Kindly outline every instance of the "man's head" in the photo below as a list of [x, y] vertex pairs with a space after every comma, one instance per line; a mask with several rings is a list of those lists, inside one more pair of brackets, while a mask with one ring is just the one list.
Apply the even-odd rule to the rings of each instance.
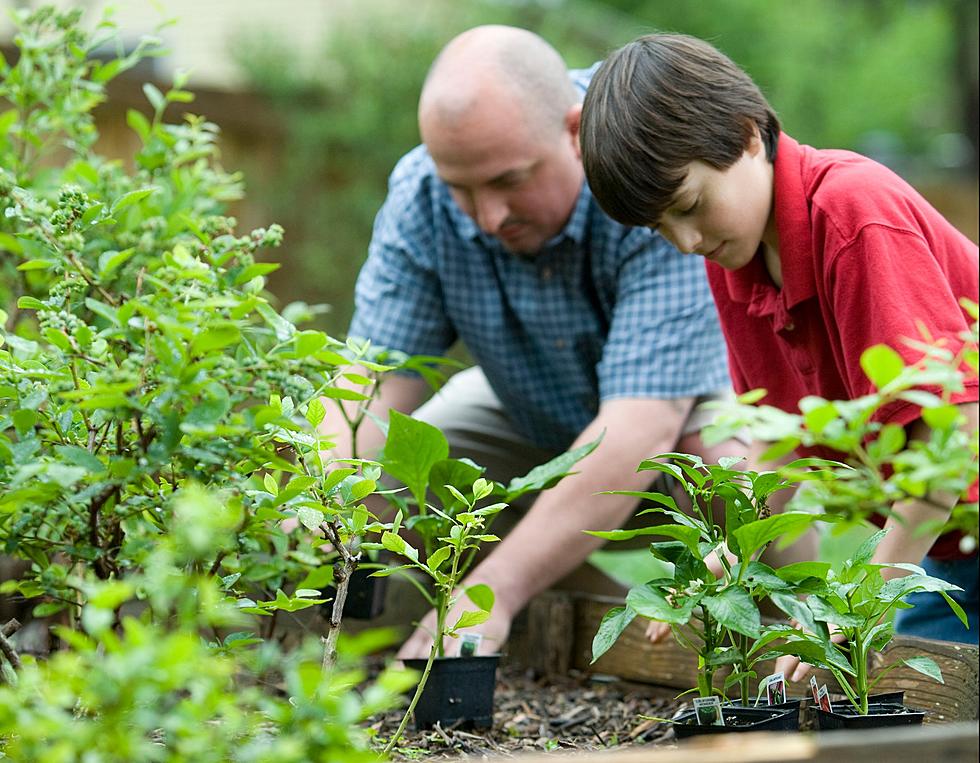
[[532, 255], [563, 228], [573, 209], [584, 180], [577, 145], [581, 106], [560, 55], [541, 38], [525, 30], [502, 26], [483, 26], [468, 31], [453, 39], [438, 56], [426, 78], [419, 104], [419, 130], [440, 177], [447, 184], [456, 203], [485, 232], [498, 238], [509, 251]]
[[[682, 250], [708, 255], [727, 245], [726, 256], [732, 257], [735, 237], [741, 245], [740, 262], [755, 252], [749, 239], [756, 235], [755, 247], [769, 224], [772, 191], [771, 170], [780, 128], [776, 115], [749, 76], [711, 45], [695, 38], [679, 35], [658, 34], [641, 37], [612, 54], [595, 74], [585, 99], [581, 124], [582, 161], [592, 191], [602, 208], [613, 218], [626, 224], [656, 226]], [[706, 218], [696, 231], [690, 222], [696, 212]], [[725, 209], [707, 209], [708, 201], [725, 205]], [[726, 220], [719, 220], [715, 212], [723, 212]]]

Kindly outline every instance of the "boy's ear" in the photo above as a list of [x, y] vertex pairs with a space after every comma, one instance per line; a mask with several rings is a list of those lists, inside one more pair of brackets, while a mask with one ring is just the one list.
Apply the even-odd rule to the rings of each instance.
[[749, 153], [749, 155], [754, 157], [761, 151], [765, 154], [765, 148], [758, 125], [753, 120], [751, 123], [751, 128], [752, 132], [745, 150]]
[[570, 107], [566, 113], [565, 118], [565, 126], [573, 142], [573, 147], [578, 159], [581, 160], [580, 136], [580, 132], [582, 109], [582, 103], [577, 103]]

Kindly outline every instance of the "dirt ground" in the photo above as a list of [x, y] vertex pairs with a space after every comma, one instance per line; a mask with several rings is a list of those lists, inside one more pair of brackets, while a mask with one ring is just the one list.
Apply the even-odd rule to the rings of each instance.
[[[668, 691], [661, 688], [575, 674], [538, 679], [513, 667], [500, 669], [495, 695], [493, 728], [488, 730], [466, 730], [439, 727], [418, 733], [409, 726], [393, 759], [439, 761], [491, 757], [507, 758], [530, 752], [579, 750], [590, 751], [656, 744], [673, 745], [674, 735], [670, 725], [643, 717], [671, 717], [682, 705]], [[394, 732], [401, 717], [400, 713], [391, 713], [372, 726], [384, 739]]]

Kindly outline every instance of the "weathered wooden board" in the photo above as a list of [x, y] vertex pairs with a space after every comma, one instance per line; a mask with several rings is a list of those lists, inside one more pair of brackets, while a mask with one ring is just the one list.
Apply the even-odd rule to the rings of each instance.
[[577, 753], [573, 755], [537, 754], [517, 758], [518, 763], [558, 763], [565, 759], [579, 763], [776, 763], [804, 761], [808, 763], [870, 763], [875, 760], [884, 763], [975, 763], [978, 759], [978, 731], [975, 723], [952, 724], [859, 731], [840, 731], [815, 734], [776, 734], [772, 733], [730, 734], [684, 741], [674, 748], [638, 748], [586, 754]]
[[[543, 674], [565, 673], [570, 668], [683, 690], [695, 686], [697, 679], [696, 658], [671, 639], [652, 645], [645, 637], [646, 620], [638, 619], [631, 624], [612, 648], [593, 665], [591, 661], [591, 644], [601, 619], [610, 608], [621, 604], [620, 599], [550, 592], [539, 597], [529, 606], [524, 627], [517, 629], [511, 641], [511, 657]], [[871, 667], [872, 675], [896, 661], [916, 655], [930, 656], [940, 665], [945, 679], [942, 685], [908, 668], [895, 669], [883, 678], [875, 691], [905, 690], [908, 704], [928, 710], [928, 722], [975, 721], [978, 717], [978, 649], [971, 646], [900, 636], [895, 638], [885, 653], [874, 655]], [[840, 690], [830, 672], [815, 670], [818, 682], [827, 684], [831, 691]], [[808, 693], [807, 685], [789, 685], [789, 696], [802, 696]], [[772, 664], [762, 664], [757, 668], [760, 676], [772, 671]]]

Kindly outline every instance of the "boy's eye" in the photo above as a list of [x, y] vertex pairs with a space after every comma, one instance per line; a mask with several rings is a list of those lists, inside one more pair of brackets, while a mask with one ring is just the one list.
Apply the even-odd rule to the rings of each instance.
[[677, 214], [682, 215], [688, 215], [695, 211], [698, 206], [700, 202], [700, 198], [698, 198], [686, 208], [678, 210]]

